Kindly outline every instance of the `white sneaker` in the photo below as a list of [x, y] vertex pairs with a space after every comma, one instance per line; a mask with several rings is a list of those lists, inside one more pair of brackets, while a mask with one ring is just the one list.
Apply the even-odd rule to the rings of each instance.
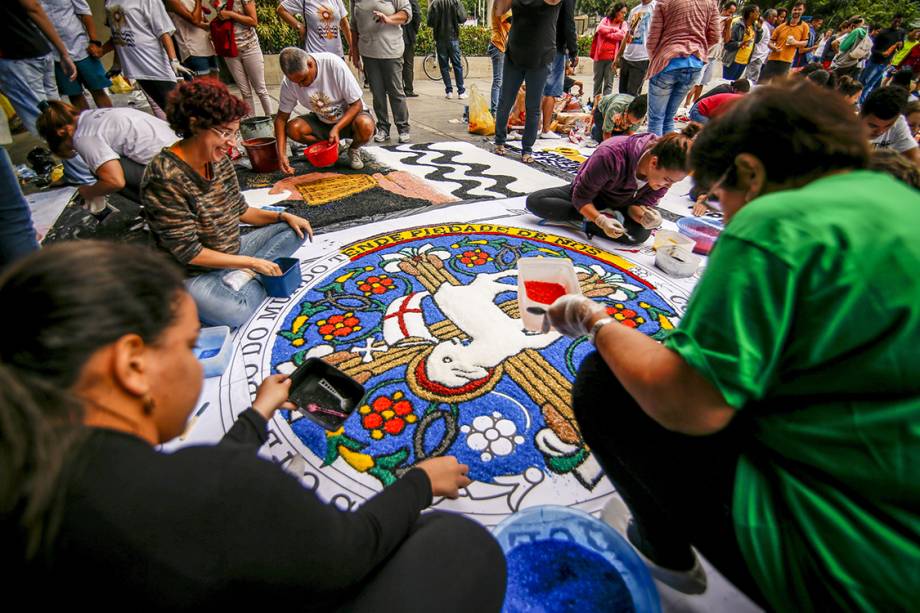
[[359, 170], [364, 168], [364, 163], [360, 153], [360, 149], [350, 148], [346, 151], [349, 159], [351, 169]]
[[452, 92], [447, 92], [445, 95], [445, 99], [452, 99]]
[[692, 595], [704, 593], [707, 588], [707, 579], [706, 574], [695, 551], [693, 551], [694, 561], [692, 568], [684, 571], [677, 571], [660, 566], [646, 557], [629, 536], [628, 531], [631, 517], [631, 513], [625, 503], [617, 496], [613, 496], [601, 511], [601, 519], [620, 533], [630, 544], [647, 566], [654, 578], [680, 592], [685, 594]]
[[402, 144], [402, 143], [406, 143], [410, 142], [411, 138], [410, 133], [408, 132], [403, 132], [398, 134], [398, 142]]
[[378, 128], [375, 134], [374, 139], [375, 142], [384, 142], [388, 141], [390, 137], [388, 132], [383, 130], [382, 128]]
[[466, 99], [469, 97], [467, 93], [465, 92], [461, 93], [459, 93], [457, 97], [459, 99]]
[[551, 132], [543, 132], [540, 134], [540, 138], [545, 139], [555, 140], [556, 139], [561, 139], [562, 137], [554, 132], [550, 131]]

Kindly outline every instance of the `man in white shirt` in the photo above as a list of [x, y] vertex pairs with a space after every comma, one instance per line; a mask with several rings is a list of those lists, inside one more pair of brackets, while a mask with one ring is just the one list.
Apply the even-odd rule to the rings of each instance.
[[645, 78], [649, 63], [649, 56], [645, 43], [655, 6], [655, 0], [642, 0], [642, 3], [633, 8], [628, 15], [629, 33], [625, 40], [626, 44], [620, 60], [620, 70], [619, 93], [637, 96]]
[[[351, 138], [352, 142], [347, 152], [351, 168], [360, 170], [364, 166], [360, 153], [360, 147], [369, 141], [374, 132], [375, 122], [364, 106], [361, 87], [341, 57], [331, 53], [308, 53], [302, 49], [289, 47], [280, 52], [279, 61], [284, 76], [279, 97], [279, 109], [274, 122], [280, 168], [287, 174], [295, 173], [286, 156], [287, 138], [303, 144], [312, 144], [323, 141], [338, 143], [341, 138]], [[308, 109], [307, 113], [289, 121], [291, 114], [298, 103]]]
[[770, 52], [769, 45], [774, 27], [777, 19], [777, 11], [771, 8], [766, 10], [761, 18], [761, 24], [763, 33], [760, 41], [756, 44], [746, 69], [742, 77], [748, 80], [752, 83], [756, 83], [763, 65]]
[[903, 114], [907, 104], [906, 90], [895, 85], [876, 89], [867, 98], [860, 111], [860, 118], [869, 131], [870, 143], [877, 149], [891, 149], [900, 153], [916, 165], [920, 167], [920, 148], [909, 127]]

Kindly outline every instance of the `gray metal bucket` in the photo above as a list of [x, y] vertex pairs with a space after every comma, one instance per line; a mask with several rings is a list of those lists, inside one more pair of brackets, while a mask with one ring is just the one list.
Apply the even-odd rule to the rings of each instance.
[[240, 121], [240, 131], [243, 141], [259, 138], [274, 138], [273, 121], [271, 117], [265, 116], [254, 116]]

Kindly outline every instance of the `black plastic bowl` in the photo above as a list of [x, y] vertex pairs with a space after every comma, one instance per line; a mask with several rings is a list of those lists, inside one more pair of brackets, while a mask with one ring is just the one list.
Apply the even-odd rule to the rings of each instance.
[[337, 430], [359, 405], [365, 394], [365, 387], [342, 371], [318, 358], [309, 358], [290, 375], [292, 382], [289, 399], [305, 415], [326, 429], [332, 431]]

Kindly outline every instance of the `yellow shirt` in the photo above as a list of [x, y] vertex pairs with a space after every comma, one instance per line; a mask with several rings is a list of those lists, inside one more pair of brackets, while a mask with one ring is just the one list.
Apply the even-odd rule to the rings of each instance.
[[737, 53], [735, 59], [735, 63], [743, 65], [748, 64], [754, 48], [755, 30], [752, 24], [746, 30], [742, 40], [742, 44]]
[[777, 60], [792, 64], [798, 48], [787, 44], [786, 41], [787, 37], [792, 36], [796, 41], [807, 42], [810, 31], [810, 29], [807, 23], [801, 21], [795, 27], [786, 23], [780, 25], [775, 28], [772, 35], [772, 40], [773, 44], [780, 47], [780, 50], [771, 52], [767, 59], [770, 61]]
[[500, 17], [493, 19], [491, 29], [491, 43], [499, 50], [504, 53], [507, 40], [511, 25], [511, 12], [510, 10]]

